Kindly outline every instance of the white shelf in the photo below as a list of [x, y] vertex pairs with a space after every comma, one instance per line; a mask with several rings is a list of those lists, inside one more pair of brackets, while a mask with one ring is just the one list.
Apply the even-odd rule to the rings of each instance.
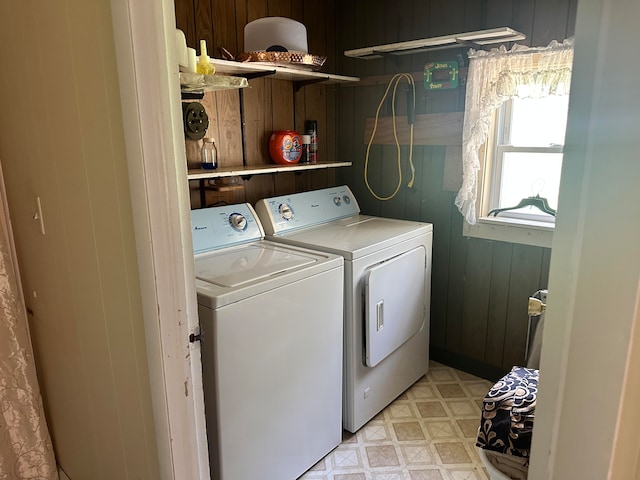
[[319, 83], [330, 84], [356, 82], [360, 80], [359, 78], [325, 73], [298, 68], [278, 66], [257, 62], [237, 62], [213, 58], [212, 60], [217, 72], [227, 75], [239, 76], [248, 78], [269, 75], [273, 78], [305, 83]]
[[368, 47], [344, 51], [344, 55], [353, 58], [372, 59], [381, 58], [386, 55], [404, 55], [465, 46], [478, 49], [490, 45], [525, 40], [527, 36], [508, 27], [497, 28], [422, 39]]
[[280, 165], [276, 164], [249, 166], [244, 167], [240, 166], [234, 167], [222, 167], [214, 170], [196, 169], [188, 169], [188, 180], [200, 180], [235, 176], [246, 177], [261, 174], [288, 172], [298, 172], [306, 170], [312, 170], [341, 167], [351, 166], [353, 162], [324, 162], [326, 163], [308, 164]]

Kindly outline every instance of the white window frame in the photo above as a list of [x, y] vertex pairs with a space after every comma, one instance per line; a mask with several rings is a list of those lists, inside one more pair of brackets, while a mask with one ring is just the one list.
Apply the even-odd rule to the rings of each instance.
[[474, 226], [464, 222], [463, 233], [467, 236], [550, 248], [552, 241], [555, 224], [555, 218], [547, 215], [525, 214], [518, 212], [504, 212], [497, 216], [488, 216], [489, 212], [499, 205], [500, 189], [491, 187], [500, 186], [502, 171], [502, 158], [507, 152], [563, 153], [563, 145], [554, 145], [547, 147], [524, 147], [514, 146], [509, 143], [509, 126], [507, 121], [511, 115], [512, 101], [507, 101], [495, 112], [492, 129], [487, 142], [481, 152], [481, 173], [479, 183], [477, 204], [479, 213], [477, 222]]

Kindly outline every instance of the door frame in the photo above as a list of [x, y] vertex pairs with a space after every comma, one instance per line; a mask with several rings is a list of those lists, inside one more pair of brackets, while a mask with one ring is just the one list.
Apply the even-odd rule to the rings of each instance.
[[140, 276], [150, 381], [158, 456], [162, 480], [183, 478], [206, 480], [210, 479], [204, 408], [204, 400], [199, 342], [189, 343], [189, 335], [199, 333], [190, 224], [190, 205], [183, 131], [178, 69], [173, 43], [175, 36], [175, 8], [172, 0], [111, 0], [111, 4], [123, 119], [138, 261]]

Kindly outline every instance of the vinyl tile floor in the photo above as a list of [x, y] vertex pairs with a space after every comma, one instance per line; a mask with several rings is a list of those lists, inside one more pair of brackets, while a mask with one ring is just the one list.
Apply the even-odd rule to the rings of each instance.
[[489, 478], [477, 453], [475, 445], [476, 435], [480, 420], [482, 400], [494, 383], [432, 361], [428, 373], [354, 434], [344, 431], [342, 443], [304, 474], [299, 480], [485, 480]]

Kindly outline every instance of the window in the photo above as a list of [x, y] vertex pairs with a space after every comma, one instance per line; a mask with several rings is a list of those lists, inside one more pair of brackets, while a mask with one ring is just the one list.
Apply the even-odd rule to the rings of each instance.
[[[498, 111], [495, 131], [491, 174], [485, 187], [488, 197], [484, 203], [488, 206], [488, 211], [516, 206], [524, 198], [538, 195], [546, 199], [550, 207], [556, 211], [559, 190], [562, 155], [566, 126], [568, 99], [568, 95], [555, 95], [541, 98], [513, 98], [503, 103]], [[501, 212], [500, 217], [548, 222], [554, 222], [554, 217], [534, 207], [525, 207], [518, 209]]]
[[530, 47], [516, 45], [509, 50], [503, 47], [489, 51], [469, 51], [469, 65], [466, 91], [462, 146], [462, 160], [463, 172], [462, 185], [454, 201], [464, 219], [464, 235], [550, 247], [555, 217], [533, 208], [527, 208], [500, 213], [499, 217], [487, 216], [492, 209], [513, 207], [525, 198], [539, 196], [547, 199], [550, 208], [557, 210], [557, 206], [573, 55], [573, 41], [568, 39], [560, 43], [553, 41], [546, 47]]

